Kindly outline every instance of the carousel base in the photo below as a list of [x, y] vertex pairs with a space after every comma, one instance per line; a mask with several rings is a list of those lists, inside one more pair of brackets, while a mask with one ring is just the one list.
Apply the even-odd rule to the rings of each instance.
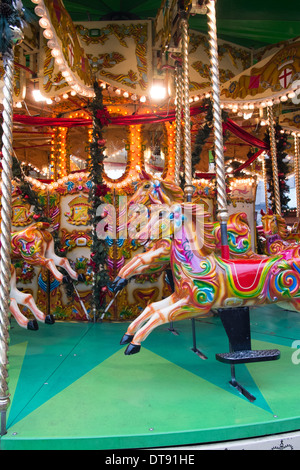
[[176, 335], [165, 325], [157, 328], [144, 342], [139, 353], [131, 356], [123, 355], [126, 347], [119, 345], [128, 325], [123, 323], [71, 323], [57, 322], [53, 325], [39, 325], [39, 331], [22, 330], [12, 319], [9, 352], [9, 378], [10, 406], [7, 413], [7, 433], [0, 439], [1, 450], [90, 450], [174, 448], [183, 449], [229, 448], [260, 445], [278, 448], [299, 446], [300, 412], [299, 392], [300, 386], [300, 327], [300, 314], [273, 306], [252, 309], [250, 316], [253, 349], [280, 350], [280, 359], [275, 361], [240, 364], [236, 366], [237, 379], [256, 399], [252, 402], [230, 385], [230, 366], [216, 360], [216, 353], [227, 353], [228, 339], [219, 317], [215, 316], [196, 321], [197, 348], [208, 358], [204, 361], [193, 350], [191, 320], [175, 323]]

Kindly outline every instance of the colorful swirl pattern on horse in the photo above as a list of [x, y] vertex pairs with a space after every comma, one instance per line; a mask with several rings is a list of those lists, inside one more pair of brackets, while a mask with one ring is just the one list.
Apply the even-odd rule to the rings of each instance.
[[264, 245], [264, 252], [269, 255], [269, 254], [273, 255], [279, 253], [284, 250], [291, 246], [294, 246], [298, 244], [300, 240], [300, 233], [289, 233], [285, 219], [280, 215], [274, 214], [270, 208], [266, 214], [262, 209], [261, 211], [262, 219], [261, 217], [263, 234], [265, 238]]
[[[249, 307], [278, 302], [288, 302], [300, 312], [300, 245], [293, 246], [278, 255], [269, 257], [259, 256], [249, 259], [223, 259], [216, 255], [211, 222], [207, 221], [207, 214], [201, 214], [195, 205], [187, 203], [177, 205], [174, 210], [174, 236], [171, 240], [170, 265], [174, 276], [175, 292], [168, 298], [149, 305], [142, 313], [129, 327], [120, 344], [130, 343], [124, 354], [133, 354], [139, 351], [141, 342], [145, 340], [152, 330], [163, 323], [206, 315], [213, 309], [226, 308], [230, 305], [249, 306]], [[203, 230], [199, 235], [199, 218], [202, 218]], [[192, 217], [185, 216], [190, 213]]]

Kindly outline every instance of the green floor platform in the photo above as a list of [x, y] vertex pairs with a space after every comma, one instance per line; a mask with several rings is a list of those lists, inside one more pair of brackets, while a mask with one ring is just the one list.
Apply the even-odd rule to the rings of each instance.
[[281, 357], [277, 361], [237, 365], [237, 379], [257, 398], [253, 404], [229, 385], [230, 367], [215, 360], [215, 353], [228, 352], [228, 340], [219, 317], [196, 321], [197, 346], [209, 359], [203, 360], [192, 351], [192, 338], [191, 321], [174, 323], [179, 335], [174, 335], [164, 326], [158, 327], [147, 339], [138, 355], [124, 356], [125, 347], [118, 344], [126, 329], [127, 324], [91, 323], [67, 323], [57, 322], [53, 325], [41, 325], [38, 331], [22, 330], [13, 320], [10, 332], [9, 361], [9, 388], [11, 399], [7, 420], [7, 433], [0, 441], [2, 450], [126, 449], [184, 445], [224, 441], [300, 430], [300, 349], [298, 356], [297, 346], [300, 346], [300, 315], [295, 312], [288, 312], [275, 306], [251, 310], [251, 328], [253, 349], [280, 349]]

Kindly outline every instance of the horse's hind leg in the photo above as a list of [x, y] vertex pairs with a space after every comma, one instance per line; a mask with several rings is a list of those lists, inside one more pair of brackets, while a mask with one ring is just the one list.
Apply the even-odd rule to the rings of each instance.
[[[176, 315], [182, 311], [183, 307], [187, 305], [187, 299], [184, 298], [174, 302], [174, 294], [167, 299], [169, 300], [168, 305], [163, 308], [155, 310], [151, 317], [145, 325], [136, 332], [131, 342], [128, 346], [125, 352], [126, 355], [130, 355], [139, 352], [141, 346], [141, 342], [145, 340], [150, 333], [158, 326], [165, 323], [172, 321]], [[156, 304], [152, 303], [149, 307], [150, 308]]]
[[174, 301], [172, 296], [157, 302], [155, 302], [146, 307], [142, 313], [130, 324], [127, 330], [120, 343], [122, 345], [126, 344], [132, 341], [133, 338], [136, 331], [159, 309], [163, 309], [169, 305], [172, 305]]
[[10, 299], [10, 304], [9, 308], [11, 313], [17, 322], [20, 327], [29, 329], [30, 330], [38, 330], [38, 325], [36, 320], [28, 320], [21, 312], [18, 306], [17, 301], [13, 298]]
[[[16, 286], [16, 276], [14, 268], [11, 272], [10, 291], [10, 296], [15, 302], [11, 301], [12, 306], [11, 311], [19, 324], [18, 320], [14, 314], [18, 314], [18, 308], [17, 304], [23, 305], [30, 309], [33, 314], [38, 321], [49, 324], [53, 324], [55, 319], [50, 315], [45, 316], [43, 312], [39, 310], [31, 294], [20, 292]], [[20, 318], [21, 326], [23, 326], [24, 320]], [[39, 329], [35, 327], [31, 328], [27, 326], [30, 329]]]

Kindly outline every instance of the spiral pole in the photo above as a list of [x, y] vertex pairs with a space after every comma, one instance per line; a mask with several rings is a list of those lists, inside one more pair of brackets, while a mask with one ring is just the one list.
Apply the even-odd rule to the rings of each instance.
[[188, 32], [188, 20], [187, 15], [183, 15], [181, 20], [182, 40], [183, 73], [183, 104], [184, 126], [184, 154], [185, 176], [185, 185], [184, 190], [187, 202], [191, 202], [193, 192], [192, 179], [192, 166], [191, 151], [190, 114], [189, 91], [189, 69], [188, 46], [189, 41]]
[[217, 33], [216, 19], [215, 0], [210, 0], [207, 4], [208, 29], [209, 41], [212, 91], [213, 109], [214, 131], [215, 162], [216, 172], [218, 218], [220, 222], [221, 232], [222, 256], [229, 259], [229, 252], [227, 234], [227, 228], [228, 214], [226, 188], [226, 179], [224, 159], [223, 148], [223, 140], [222, 117], [220, 102], [220, 88], [219, 73], [218, 56]]
[[181, 154], [181, 126], [182, 104], [182, 70], [181, 66], [177, 63], [175, 73], [175, 85], [176, 107], [176, 127], [175, 150], [175, 184], [180, 186], [180, 176]]
[[265, 199], [266, 212], [268, 212], [269, 207], [268, 200], [268, 187], [266, 169], [265, 160], [265, 156], [263, 153], [262, 158], [262, 169], [263, 179], [264, 185]]
[[297, 211], [297, 218], [299, 218], [300, 214], [300, 176], [299, 172], [300, 168], [299, 161], [299, 139], [296, 133], [294, 133], [294, 162], [295, 182], [296, 193]]
[[13, 112], [14, 55], [12, 50], [3, 55], [4, 77], [4, 83], [3, 92], [4, 96], [3, 103], [2, 166], [1, 227], [1, 232], [0, 241], [1, 245], [0, 270], [0, 400], [1, 422], [1, 435], [6, 434], [6, 412], [9, 405], [8, 376], [8, 350], [10, 325], [9, 318], [10, 284], [11, 266], [11, 219], [12, 197], [12, 157], [13, 153], [12, 142]]
[[275, 135], [274, 120], [273, 109], [270, 105], [267, 107], [268, 121], [270, 139], [270, 146], [271, 150], [272, 166], [274, 186], [274, 190], [275, 206], [276, 214], [281, 215], [281, 205], [280, 196], [279, 179], [278, 174], [277, 155]]

